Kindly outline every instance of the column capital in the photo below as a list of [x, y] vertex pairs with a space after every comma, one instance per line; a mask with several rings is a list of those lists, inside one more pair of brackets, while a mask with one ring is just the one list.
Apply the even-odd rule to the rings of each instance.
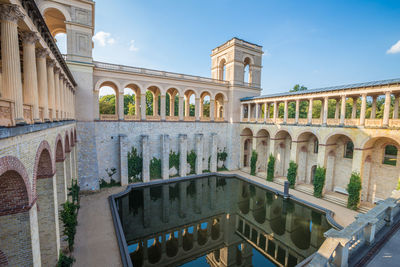
[[46, 64], [47, 62], [47, 67], [49, 68], [50, 66], [50, 68], [55, 66], [55, 61], [52, 59], [47, 59]]
[[39, 58], [43, 58], [47, 57], [47, 56], [49, 53], [47, 48], [36, 48], [36, 57]]
[[23, 44], [35, 44], [39, 39], [39, 37], [36, 32], [26, 31], [21, 33], [21, 36]]
[[59, 67], [57, 66], [55, 66], [54, 69], [55, 74], [60, 74], [61, 71]]
[[1, 4], [0, 7], [0, 19], [3, 20], [9, 21], [15, 23], [19, 22], [17, 21], [24, 18], [25, 16], [22, 12], [17, 5], [11, 4]]

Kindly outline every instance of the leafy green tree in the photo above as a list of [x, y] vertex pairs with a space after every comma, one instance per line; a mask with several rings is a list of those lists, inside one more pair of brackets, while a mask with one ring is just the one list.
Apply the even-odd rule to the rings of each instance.
[[290, 161], [290, 162], [287, 175], [287, 180], [288, 180], [290, 184], [290, 188], [294, 188], [296, 180], [297, 172], [298, 165], [293, 161]]
[[348, 186], [347, 184], [348, 198], [347, 207], [350, 209], [357, 210], [358, 207], [360, 202], [360, 196], [362, 187], [360, 174], [356, 172], [352, 172], [350, 179]]
[[314, 196], [318, 198], [322, 198], [323, 189], [325, 182], [326, 169], [323, 167], [318, 166], [316, 169], [314, 177], [313, 186], [314, 184]]
[[103, 95], [99, 100], [99, 110], [100, 114], [115, 114], [115, 108], [116, 100], [115, 95]]
[[250, 161], [250, 168], [251, 166], [250, 174], [252, 175], [256, 175], [256, 165], [258, 157], [258, 155], [256, 151], [254, 150], [253, 149]]
[[146, 96], [145, 94], [146, 100], [146, 115], [151, 115], [149, 116], [153, 115], [153, 93], [149, 91], [146, 91]]
[[127, 115], [135, 115], [135, 106], [136, 98], [134, 94], [132, 95], [124, 95], [124, 114]]
[[275, 156], [274, 158], [273, 154], [270, 154], [268, 161], [267, 172], [267, 181], [273, 181], [274, 177], [275, 163]]
[[210, 102], [209, 100], [205, 100], [203, 104], [203, 116], [206, 117], [210, 117]]

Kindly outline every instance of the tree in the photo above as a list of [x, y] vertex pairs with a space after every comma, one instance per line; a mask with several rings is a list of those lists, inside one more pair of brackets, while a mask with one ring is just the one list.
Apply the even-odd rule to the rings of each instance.
[[348, 198], [347, 207], [350, 209], [357, 210], [358, 207], [360, 202], [360, 195], [362, 187], [360, 174], [354, 171], [351, 175], [349, 183], [347, 187], [348, 195], [349, 193]]
[[290, 184], [290, 188], [294, 188], [296, 182], [297, 170], [298, 166], [294, 161], [290, 161], [287, 176], [287, 180], [288, 180]]
[[134, 94], [130, 95], [124, 95], [124, 114], [127, 115], [135, 115], [135, 98], [136, 98]]
[[325, 182], [326, 169], [323, 167], [318, 166], [316, 169], [314, 177], [313, 186], [314, 184], [314, 196], [318, 198], [322, 198], [323, 189]]
[[252, 153], [250, 161], [251, 161], [250, 164], [251, 169], [250, 174], [252, 175], [256, 175], [256, 166], [258, 155], [256, 151], [254, 150], [253, 149]]
[[115, 114], [115, 108], [116, 100], [115, 95], [105, 95], [101, 97], [99, 101], [99, 110], [100, 114]]

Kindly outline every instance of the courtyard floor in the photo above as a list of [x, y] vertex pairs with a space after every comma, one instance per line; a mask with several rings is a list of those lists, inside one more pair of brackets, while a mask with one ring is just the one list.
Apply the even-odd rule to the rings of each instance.
[[[117, 239], [115, 234], [113, 222], [108, 200], [108, 196], [123, 191], [126, 187], [114, 187], [103, 189], [99, 192], [91, 194], [82, 194], [80, 202], [81, 206], [78, 217], [78, 224], [73, 255], [76, 260], [73, 266], [105, 266], [109, 267], [122, 266]], [[344, 227], [354, 221], [355, 217], [358, 213], [341, 206], [325, 200], [315, 198], [305, 193], [290, 189], [290, 193], [296, 197], [330, 210], [334, 212], [333, 218]], [[226, 171], [225, 173], [237, 174], [261, 183], [278, 190], [283, 191], [283, 186], [272, 182], [268, 182], [264, 179], [250, 175], [241, 171]]]

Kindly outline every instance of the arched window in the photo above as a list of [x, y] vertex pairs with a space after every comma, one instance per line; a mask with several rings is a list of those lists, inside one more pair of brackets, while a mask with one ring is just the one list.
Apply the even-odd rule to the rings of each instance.
[[219, 68], [219, 79], [222, 80], [226, 80], [226, 63], [225, 59], [223, 59], [220, 61]]
[[316, 155], [318, 152], [319, 144], [318, 139], [315, 139], [314, 142], [314, 149], [313, 150]]
[[49, 8], [44, 11], [44, 12], [43, 16], [45, 20], [46, 24], [50, 31], [53, 37], [55, 38], [57, 46], [62, 54], [67, 54], [67, 34], [65, 22], [67, 20], [64, 15], [60, 10], [53, 8]]
[[108, 120], [111, 119], [117, 119], [118, 117], [118, 100], [116, 96], [116, 92], [118, 91], [117, 86], [111, 82], [105, 82], [100, 86], [99, 93], [99, 109], [100, 119]]
[[384, 164], [395, 166], [396, 166], [397, 161], [397, 157], [398, 149], [393, 145], [387, 145], [385, 148], [384, 152], [383, 163]]
[[244, 80], [242, 80], [246, 83], [250, 83], [249, 84], [251, 83], [251, 78], [250, 65], [251, 61], [250, 63], [250, 58], [246, 57], [244, 61]]
[[203, 92], [201, 95], [200, 103], [201, 107], [200, 112], [201, 110], [201, 117], [209, 118], [210, 116], [210, 104], [211, 98], [209, 93], [207, 92]]
[[354, 145], [352, 141], [348, 141], [345, 145], [344, 156], [344, 158], [348, 158], [352, 159], [353, 157]]

